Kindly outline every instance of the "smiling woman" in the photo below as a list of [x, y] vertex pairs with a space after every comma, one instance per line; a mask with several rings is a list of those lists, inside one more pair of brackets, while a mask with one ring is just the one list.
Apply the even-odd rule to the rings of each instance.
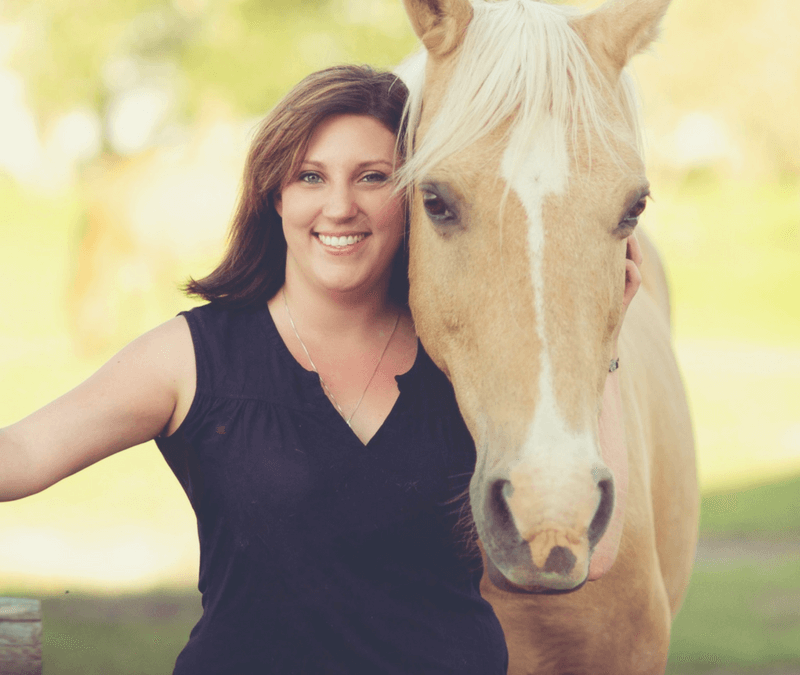
[[198, 521], [203, 614], [176, 663], [175, 674], [342, 672], [498, 674], [506, 672], [507, 652], [498, 619], [480, 594], [481, 560], [465, 543], [457, 524], [476, 455], [449, 384], [418, 342], [407, 304], [406, 205], [393, 180], [406, 88], [395, 76], [365, 67], [339, 67], [316, 73], [299, 84], [266, 118], [248, 156], [241, 199], [225, 256], [212, 275], [189, 283], [188, 291], [209, 301], [138, 338], [78, 388], [20, 422], [0, 430], [0, 500], [30, 495], [109, 455], [153, 437], [186, 493]]
[[[378, 172], [385, 178], [380, 183], [388, 190], [379, 190], [386, 201], [392, 192], [390, 179], [395, 163], [395, 149], [404, 147], [405, 138], [401, 122], [407, 89], [397, 77], [388, 73], [374, 73], [372, 81], [362, 80], [359, 67], [336, 67], [312, 74], [290, 92], [262, 123], [249, 153], [244, 174], [242, 194], [230, 233], [230, 246], [218, 268], [205, 278], [191, 281], [186, 287], [189, 293], [228, 307], [250, 307], [259, 305], [275, 295], [283, 284], [286, 271], [286, 240], [278, 203], [287, 187], [291, 193], [299, 181], [309, 188], [315, 183], [327, 184], [323, 173], [313, 163], [316, 159], [308, 154], [310, 144], [323, 136], [323, 127], [336, 117], [362, 116], [367, 123], [363, 138], [351, 138], [337, 147], [353, 152], [352, 141], [368, 142], [367, 149], [357, 162], [381, 161], [380, 166], [373, 166], [363, 184], [373, 183]], [[393, 301], [405, 305], [408, 298], [407, 252], [405, 247], [398, 247], [392, 265], [389, 293]], [[309, 160], [304, 169], [301, 176], [301, 162]]]

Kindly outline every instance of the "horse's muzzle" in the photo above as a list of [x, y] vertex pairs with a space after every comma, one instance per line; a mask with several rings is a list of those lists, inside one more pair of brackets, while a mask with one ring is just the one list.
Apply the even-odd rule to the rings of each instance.
[[486, 553], [489, 577], [495, 585], [506, 590], [533, 593], [570, 592], [582, 586], [588, 577], [591, 554], [608, 527], [614, 507], [614, 486], [612, 474], [606, 466], [595, 464], [582, 475], [570, 476], [555, 491], [552, 485], [537, 484], [537, 472], [514, 470], [506, 477], [495, 476], [489, 483], [480, 504], [472, 504], [477, 529]]

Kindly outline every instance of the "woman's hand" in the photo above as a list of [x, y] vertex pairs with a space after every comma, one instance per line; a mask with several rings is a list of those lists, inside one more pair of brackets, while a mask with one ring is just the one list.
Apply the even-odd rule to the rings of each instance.
[[[614, 475], [615, 485], [615, 506], [611, 521], [603, 537], [593, 552], [589, 572], [589, 580], [594, 581], [605, 575], [612, 568], [617, 556], [624, 524], [628, 489], [628, 454], [625, 435], [618, 371], [607, 374], [603, 395], [602, 410], [599, 419], [599, 439], [602, 457], [605, 463]], [[642, 278], [639, 269], [642, 262], [642, 255], [636, 236], [632, 235], [627, 241], [625, 280], [622, 316], [613, 335], [613, 354], [615, 359], [618, 355], [618, 340], [622, 324], [629, 305], [641, 285]]]

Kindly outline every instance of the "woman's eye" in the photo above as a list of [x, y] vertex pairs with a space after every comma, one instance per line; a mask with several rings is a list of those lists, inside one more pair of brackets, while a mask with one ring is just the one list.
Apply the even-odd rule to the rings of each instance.
[[322, 182], [322, 178], [318, 173], [312, 172], [305, 172], [300, 174], [299, 179], [302, 183], [303, 182], [310, 184], [316, 184]]
[[372, 183], [381, 183], [385, 182], [388, 178], [386, 175], [380, 172], [371, 172], [362, 177], [362, 181]]
[[422, 193], [423, 204], [426, 212], [433, 220], [442, 221], [452, 219], [454, 216], [453, 212], [448, 208], [444, 200], [438, 195], [432, 192], [426, 191]]

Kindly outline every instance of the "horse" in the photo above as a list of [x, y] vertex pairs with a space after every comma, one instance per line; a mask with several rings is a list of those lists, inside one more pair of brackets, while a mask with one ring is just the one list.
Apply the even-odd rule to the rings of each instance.
[[[452, 383], [462, 415], [476, 444], [477, 462], [469, 487], [469, 505], [484, 562], [481, 592], [492, 605], [506, 634], [511, 675], [599, 673], [627, 674], [664, 673], [672, 624], [688, 585], [697, 540], [699, 503], [691, 419], [671, 344], [669, 295], [658, 253], [643, 232], [638, 234], [645, 256], [642, 287], [629, 308], [619, 340], [620, 378], [628, 459], [615, 476], [603, 460], [599, 443], [598, 417], [625, 290], [626, 240], [634, 231], [649, 192], [641, 155], [635, 93], [625, 66], [655, 38], [670, 0], [613, 0], [587, 13], [534, 0], [404, 0], [405, 9], [423, 48], [397, 71], [409, 86], [409, 148], [398, 182], [410, 186], [410, 304], [421, 343]], [[623, 526], [617, 562], [601, 578], [587, 582], [592, 557], [614, 515], [615, 503]]]

